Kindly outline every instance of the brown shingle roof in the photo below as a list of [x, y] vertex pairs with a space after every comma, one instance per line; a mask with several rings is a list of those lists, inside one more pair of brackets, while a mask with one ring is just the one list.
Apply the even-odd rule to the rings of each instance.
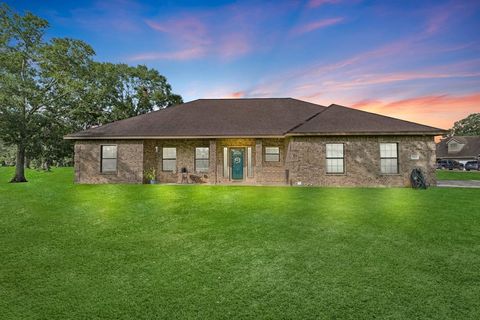
[[411, 122], [346, 107], [334, 104], [310, 120], [291, 131], [294, 134], [387, 134], [410, 134], [415, 133], [441, 135], [444, 130]]
[[[441, 140], [437, 145], [436, 150], [437, 158], [459, 158], [457, 159], [466, 158], [476, 158], [480, 156], [480, 136], [454, 136]], [[448, 153], [448, 144], [452, 139], [456, 141], [461, 144], [464, 144], [463, 148], [460, 151]]]
[[115, 122], [66, 136], [67, 139], [83, 139], [173, 137], [257, 137], [280, 136], [292, 134], [346, 134], [351, 133], [364, 134], [369, 133], [380, 134], [385, 133], [411, 134], [418, 133], [434, 135], [444, 133], [441, 129], [434, 128], [405, 121], [335, 105], [326, 107], [291, 98], [255, 98], [253, 99], [201, 99], [131, 118]]

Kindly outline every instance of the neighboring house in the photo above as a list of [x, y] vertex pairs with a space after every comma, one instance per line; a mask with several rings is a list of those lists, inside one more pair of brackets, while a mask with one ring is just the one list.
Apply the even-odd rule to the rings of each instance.
[[453, 136], [441, 140], [437, 145], [437, 159], [446, 159], [455, 160], [464, 163], [471, 160], [478, 160], [480, 156], [480, 136]]
[[[326, 107], [290, 98], [267, 98], [263, 99], [201, 99], [72, 134], [64, 138], [75, 140], [75, 181], [79, 183], [143, 183], [145, 170], [156, 169], [159, 183], [178, 183], [187, 176], [195, 181], [201, 180], [213, 184], [255, 184], [341, 186], [407, 186], [412, 168], [421, 168], [429, 183], [435, 185], [435, 147], [434, 136], [447, 133], [440, 129], [336, 105]], [[182, 170], [186, 170], [189, 174], [182, 174]]]

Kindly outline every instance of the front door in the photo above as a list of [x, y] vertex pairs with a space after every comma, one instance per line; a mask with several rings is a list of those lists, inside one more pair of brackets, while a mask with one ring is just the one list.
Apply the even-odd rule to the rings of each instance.
[[231, 155], [232, 175], [232, 179], [235, 180], [242, 180], [244, 175], [243, 173], [244, 157], [244, 150], [242, 149], [231, 149]]

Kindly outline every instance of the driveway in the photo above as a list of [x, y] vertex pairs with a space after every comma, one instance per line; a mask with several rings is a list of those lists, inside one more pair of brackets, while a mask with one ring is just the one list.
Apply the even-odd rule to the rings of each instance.
[[449, 187], [468, 188], [480, 188], [480, 180], [438, 180], [437, 183], [437, 187]]

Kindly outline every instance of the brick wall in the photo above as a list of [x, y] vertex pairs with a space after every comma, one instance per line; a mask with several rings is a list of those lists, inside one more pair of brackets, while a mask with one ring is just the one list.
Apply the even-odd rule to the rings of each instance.
[[[205, 182], [225, 184], [232, 183], [230, 176], [230, 163], [225, 164], [229, 167], [228, 175], [224, 177], [224, 147], [230, 152], [231, 147], [245, 148], [244, 180], [232, 182], [238, 184], [273, 184], [277, 185], [294, 184], [328, 186], [409, 186], [409, 174], [413, 168], [421, 168], [426, 175], [428, 183], [435, 185], [435, 145], [433, 137], [413, 136], [344, 136], [340, 137], [294, 137], [282, 139], [183, 139], [133, 141], [127, 140], [103, 141], [88, 140], [76, 142], [75, 149], [75, 181], [81, 183], [142, 183], [144, 169], [156, 168], [159, 183], [179, 183], [182, 178], [180, 171], [182, 167], [187, 168], [188, 172], [202, 177]], [[394, 142], [399, 144], [399, 174], [388, 175], [380, 173], [380, 142]], [[325, 143], [343, 143], [345, 147], [345, 174], [326, 174]], [[118, 171], [114, 174], [101, 174], [100, 169], [100, 148], [102, 144], [118, 144]], [[195, 173], [195, 147], [210, 147], [209, 171], [205, 173]], [[177, 147], [177, 169], [173, 172], [162, 171], [162, 151], [163, 147]], [[264, 158], [264, 147], [280, 147], [280, 162], [267, 162]], [[253, 177], [248, 177], [248, 163], [247, 150], [249, 146], [252, 150]]]
[[[326, 186], [410, 186], [409, 176], [413, 168], [421, 168], [427, 178], [427, 182], [432, 185], [436, 185], [435, 172], [435, 145], [433, 137], [411, 136], [374, 136], [370, 137], [356, 136], [347, 136], [343, 137], [292, 137], [289, 142], [286, 162], [286, 166], [289, 171], [290, 183], [294, 184]], [[399, 174], [381, 174], [380, 169], [380, 150], [378, 145], [382, 142], [398, 143], [399, 169]], [[326, 174], [326, 143], [344, 143], [345, 174]], [[413, 156], [418, 156], [418, 160], [412, 159]]]
[[[92, 184], [101, 183], [142, 183], [143, 177], [143, 141], [139, 140], [84, 140], [75, 142], [75, 182], [80, 183]], [[101, 173], [101, 145], [117, 145], [117, 172], [113, 173]]]
[[[215, 159], [212, 154], [213, 150], [209, 140], [197, 139], [171, 139], [167, 140], [145, 140], [144, 157], [144, 168], [155, 168], [157, 172], [157, 180], [161, 183], [180, 183], [182, 180], [181, 168], [186, 168], [188, 172], [188, 175], [193, 174], [202, 177], [203, 180], [208, 183], [215, 183], [215, 173], [213, 164], [215, 163]], [[195, 147], [210, 147], [210, 165], [209, 172], [203, 173], [199, 173], [195, 172]], [[162, 165], [162, 149], [165, 148], [176, 148], [177, 155], [176, 162], [176, 171], [164, 171]]]

